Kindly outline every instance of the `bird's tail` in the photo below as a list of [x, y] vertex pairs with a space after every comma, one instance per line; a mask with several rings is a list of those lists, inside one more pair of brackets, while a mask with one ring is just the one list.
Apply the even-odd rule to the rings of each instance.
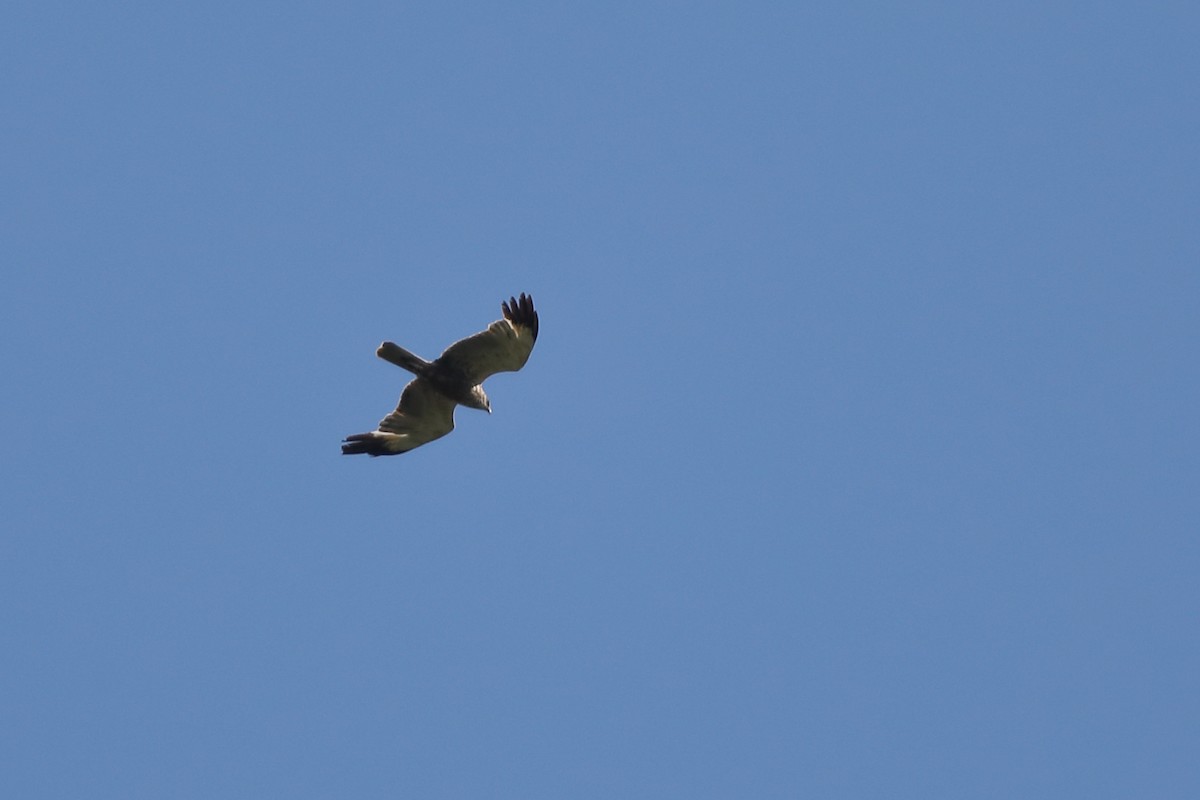
[[383, 342], [377, 350], [377, 356], [418, 376], [423, 376], [427, 373], [430, 363], [406, 350], [391, 342]]

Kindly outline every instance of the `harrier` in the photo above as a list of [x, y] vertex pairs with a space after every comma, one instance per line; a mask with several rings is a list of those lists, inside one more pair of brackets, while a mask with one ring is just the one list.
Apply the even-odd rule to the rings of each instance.
[[491, 324], [486, 330], [454, 343], [431, 363], [390, 342], [384, 342], [377, 350], [377, 356], [416, 375], [403, 391], [396, 409], [383, 419], [375, 431], [347, 436], [342, 445], [342, 453], [348, 455], [365, 453], [373, 456], [401, 454], [446, 435], [454, 429], [453, 415], [456, 404], [491, 412], [490, 403], [481, 385], [485, 379], [499, 372], [520, 370], [528, 360], [538, 334], [538, 316], [531, 297], [524, 294], [501, 304], [503, 318]]

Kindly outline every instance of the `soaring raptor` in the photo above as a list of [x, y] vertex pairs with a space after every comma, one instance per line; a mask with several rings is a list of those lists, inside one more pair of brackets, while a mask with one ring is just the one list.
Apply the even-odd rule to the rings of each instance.
[[401, 454], [448, 434], [454, 429], [453, 415], [456, 404], [491, 412], [489, 400], [480, 384], [494, 373], [520, 370], [528, 360], [538, 334], [538, 316], [531, 297], [524, 294], [502, 303], [503, 318], [493, 323], [485, 330], [454, 343], [431, 363], [390, 342], [383, 342], [376, 351], [378, 356], [416, 375], [403, 391], [396, 409], [383, 419], [375, 431], [347, 436], [342, 445], [342, 453], [348, 455], [365, 453], [373, 456]]

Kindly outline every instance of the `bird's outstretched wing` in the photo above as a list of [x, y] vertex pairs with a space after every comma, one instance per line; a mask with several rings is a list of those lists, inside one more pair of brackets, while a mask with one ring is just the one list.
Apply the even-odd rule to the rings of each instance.
[[518, 297], [502, 303], [503, 318], [491, 324], [486, 330], [454, 343], [443, 352], [438, 361], [442, 365], [459, 370], [465, 379], [472, 384], [482, 383], [486, 378], [499, 372], [520, 370], [528, 360], [538, 334], [538, 316], [531, 297], [523, 293]]
[[453, 414], [456, 403], [439, 392], [425, 379], [418, 378], [411, 381], [404, 389], [397, 407], [380, 422], [376, 431], [348, 436], [342, 446], [343, 454], [393, 455], [406, 452], [450, 433], [454, 427]]

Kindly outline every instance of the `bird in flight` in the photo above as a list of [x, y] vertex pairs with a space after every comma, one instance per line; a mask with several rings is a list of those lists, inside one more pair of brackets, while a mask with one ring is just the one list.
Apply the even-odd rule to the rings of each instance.
[[503, 318], [489, 325], [487, 329], [452, 344], [434, 362], [427, 361], [390, 342], [384, 342], [377, 350], [377, 356], [416, 375], [403, 390], [397, 407], [381, 421], [375, 431], [347, 436], [342, 445], [343, 455], [366, 454], [373, 456], [401, 454], [446, 435], [454, 429], [453, 415], [456, 404], [491, 412], [490, 403], [481, 385], [485, 379], [499, 372], [520, 370], [528, 360], [538, 334], [538, 316], [531, 297], [523, 294], [501, 304]]

